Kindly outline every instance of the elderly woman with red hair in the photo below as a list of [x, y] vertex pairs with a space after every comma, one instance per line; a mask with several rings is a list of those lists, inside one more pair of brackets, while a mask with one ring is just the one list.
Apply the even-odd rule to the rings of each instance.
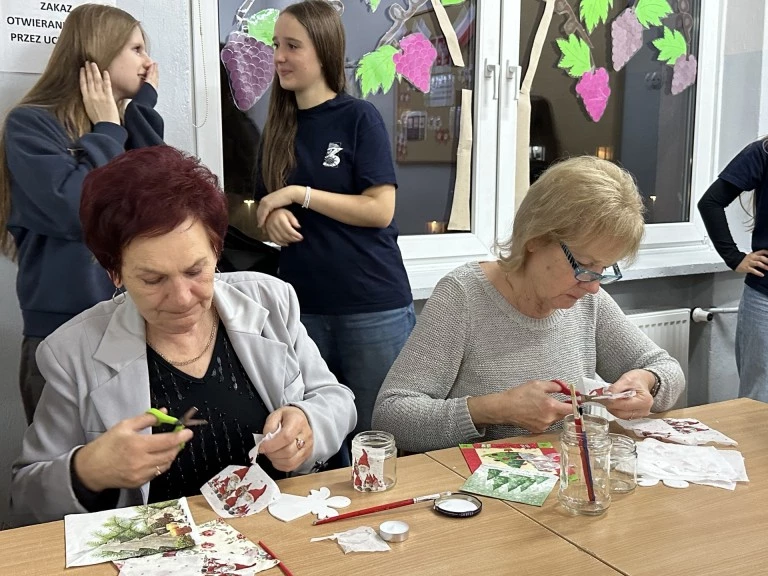
[[[278, 279], [254, 273], [216, 274], [215, 270], [227, 225], [227, 203], [215, 176], [195, 159], [166, 145], [132, 151], [91, 172], [85, 180], [80, 211], [85, 242], [117, 287], [114, 296], [68, 321], [41, 344], [36, 357], [46, 383], [33, 423], [25, 434], [21, 456], [13, 466], [11, 509], [19, 523], [55, 520], [65, 515], [165, 500], [198, 493], [199, 487], [227, 465], [248, 463], [248, 452], [254, 446], [253, 433], [280, 431], [261, 445], [259, 461], [268, 472], [285, 471], [309, 472], [335, 454], [356, 422], [353, 393], [333, 377], [299, 319], [299, 307], [293, 288]], [[194, 406], [208, 423], [193, 430], [148, 433], [157, 418], [145, 413], [152, 406], [180, 417]]]

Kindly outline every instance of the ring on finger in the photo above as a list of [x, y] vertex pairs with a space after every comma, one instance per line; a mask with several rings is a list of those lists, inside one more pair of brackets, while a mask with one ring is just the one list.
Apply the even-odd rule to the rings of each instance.
[[299, 437], [297, 437], [295, 441], [296, 443], [297, 449], [300, 450], [304, 447], [305, 443], [305, 440]]
[[162, 473], [162, 472], [159, 466], [157, 464], [156, 466], [155, 477], [159, 477]]

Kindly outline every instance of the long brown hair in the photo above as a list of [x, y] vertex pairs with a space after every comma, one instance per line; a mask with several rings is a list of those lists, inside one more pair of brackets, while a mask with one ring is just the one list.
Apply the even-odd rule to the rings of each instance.
[[[289, 174], [294, 170], [296, 163], [294, 145], [297, 128], [297, 105], [294, 92], [282, 89], [276, 72], [273, 81], [267, 121], [264, 130], [262, 150], [262, 176], [267, 191], [271, 192], [283, 187]], [[344, 67], [345, 49], [345, 38], [344, 29], [339, 15], [330, 3], [325, 0], [309, 0], [288, 6], [282, 12], [293, 16], [306, 29], [320, 61], [325, 82], [330, 90], [336, 93], [344, 92], [346, 85], [346, 79]]]
[[[139, 21], [126, 12], [115, 7], [93, 4], [84, 4], [72, 10], [64, 23], [59, 37], [44, 71], [38, 81], [16, 106], [34, 106], [48, 109], [64, 127], [70, 138], [74, 141], [92, 130], [92, 126], [84, 106], [79, 85], [79, 71], [86, 61], [95, 62], [101, 71], [106, 70], [128, 41], [136, 27], [140, 27]], [[11, 207], [10, 174], [8, 168], [5, 147], [5, 125], [0, 136], [0, 252], [12, 257], [14, 253], [14, 244], [6, 229]]]
[[[751, 209], [744, 205], [741, 194], [739, 197], [739, 202], [743, 211], [747, 214], [748, 218], [745, 224], [748, 231], [753, 232], [755, 225], [755, 218], [757, 211], [757, 190], [752, 190]], [[760, 139], [764, 153], [768, 154], [768, 134]]]

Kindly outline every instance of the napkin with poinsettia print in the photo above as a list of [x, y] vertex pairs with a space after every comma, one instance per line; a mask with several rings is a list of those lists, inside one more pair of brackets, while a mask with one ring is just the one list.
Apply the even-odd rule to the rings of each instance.
[[181, 551], [173, 551], [162, 554], [114, 563], [120, 570], [120, 576], [179, 576], [183, 574], [250, 576], [279, 564], [277, 560], [273, 558], [263, 549], [249, 540], [242, 534], [222, 520], [218, 519], [198, 526], [198, 543], [195, 547]]

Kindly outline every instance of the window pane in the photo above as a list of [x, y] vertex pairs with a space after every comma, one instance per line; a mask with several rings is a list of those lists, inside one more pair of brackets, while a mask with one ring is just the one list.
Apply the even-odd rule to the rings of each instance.
[[[405, 79], [395, 80], [389, 93], [370, 95], [366, 97], [381, 113], [390, 135], [398, 183], [396, 218], [401, 235], [423, 234], [429, 231], [444, 231], [450, 215], [456, 171], [456, 151], [458, 143], [461, 89], [474, 89], [475, 33], [475, 0], [469, 0], [445, 8], [459, 36], [465, 68], [453, 67], [447, 48], [429, 0], [410, 0], [406, 5], [414, 8], [402, 21], [402, 27], [395, 26], [390, 9], [394, 14], [406, 12], [398, 2], [382, 2], [375, 13], [370, 12], [366, 3], [361, 1], [345, 2], [342, 18], [346, 30], [348, 92], [357, 97], [362, 96], [355, 75], [358, 60], [367, 53], [376, 50], [379, 40], [386, 34], [396, 40], [417, 31], [427, 36], [438, 53], [431, 70], [430, 92], [424, 95]], [[256, 162], [255, 133], [263, 129], [268, 109], [269, 91], [244, 116], [232, 104], [226, 72], [222, 66], [222, 128], [224, 147], [224, 181], [230, 200], [230, 222], [251, 235], [256, 234], [251, 213], [255, 216], [255, 208], [243, 202], [250, 199]], [[222, 45], [233, 28], [233, 17], [241, 5], [240, 0], [219, 0], [219, 18]], [[268, 8], [283, 8], [293, 2], [256, 0], [247, 14], [251, 15]]]
[[[568, 37], [563, 28], [571, 30], [566, 0], [557, 0], [556, 9], [567, 13], [553, 16], [531, 91], [532, 108], [531, 119], [530, 161], [532, 181], [557, 158], [586, 154], [596, 155], [618, 162], [635, 176], [647, 207], [646, 218], [647, 223], [685, 222], [689, 220], [696, 83], [675, 96], [671, 92], [673, 68], [658, 60], [659, 51], [651, 42], [663, 36], [663, 27], [652, 26], [642, 32], [642, 46], [617, 73], [612, 63], [611, 25], [627, 7], [626, 3], [614, 2], [605, 24], [599, 23], [589, 36], [593, 66], [607, 69], [611, 93], [602, 117], [596, 122], [591, 120], [575, 91], [577, 80], [558, 67], [562, 55], [556, 41]], [[686, 42], [689, 54], [698, 55], [700, 1], [678, 0], [669, 4], [676, 11], [661, 20], [664, 26], [680, 33]], [[544, 3], [525, 0], [522, 4], [520, 52], [523, 68], [527, 67], [536, 30], [543, 12]], [[578, 15], [578, 2], [569, 3]], [[583, 40], [584, 36], [577, 29], [576, 36]]]

